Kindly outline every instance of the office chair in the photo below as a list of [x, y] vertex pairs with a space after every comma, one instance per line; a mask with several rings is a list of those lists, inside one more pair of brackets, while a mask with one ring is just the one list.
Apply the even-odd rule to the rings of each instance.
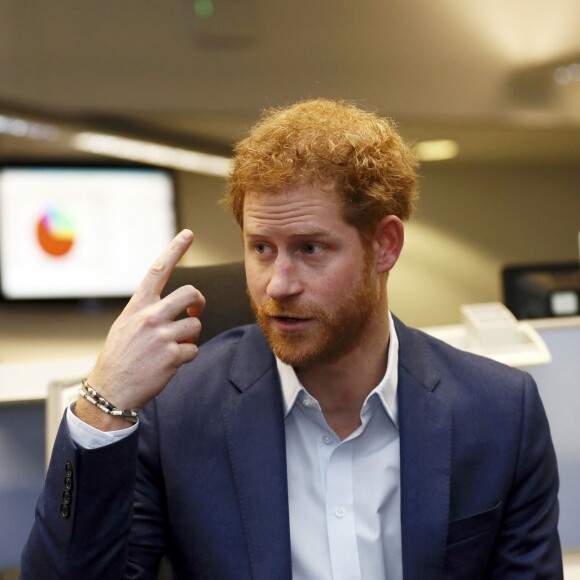
[[203, 313], [200, 317], [202, 328], [200, 338], [196, 343], [200, 345], [224, 331], [237, 326], [253, 323], [255, 319], [246, 292], [246, 283], [244, 266], [243, 262], [230, 263], [207, 266], [181, 267], [175, 268], [167, 283], [162, 296], [166, 295], [181, 286], [188, 284], [195, 286], [206, 298], [206, 306]]

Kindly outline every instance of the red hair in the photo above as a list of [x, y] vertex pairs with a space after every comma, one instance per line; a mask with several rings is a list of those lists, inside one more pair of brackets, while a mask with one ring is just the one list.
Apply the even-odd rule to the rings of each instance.
[[243, 227], [243, 207], [245, 194], [249, 192], [261, 194], [276, 193], [289, 186], [317, 182], [327, 184], [343, 198], [345, 220], [363, 233], [370, 233], [381, 218], [393, 214], [404, 220], [409, 218], [418, 195], [416, 171], [417, 162], [413, 153], [401, 138], [391, 120], [361, 109], [353, 104], [325, 99], [318, 99], [296, 103], [288, 108], [267, 110], [247, 137], [237, 144], [223, 204], [231, 210], [239, 224]]

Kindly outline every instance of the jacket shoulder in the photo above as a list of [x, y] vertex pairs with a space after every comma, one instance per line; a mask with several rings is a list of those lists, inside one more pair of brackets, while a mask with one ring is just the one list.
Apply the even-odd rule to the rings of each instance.
[[514, 403], [520, 402], [527, 386], [537, 390], [534, 380], [527, 372], [504, 364], [483, 356], [460, 350], [420, 330], [408, 327], [397, 321], [397, 333], [399, 340], [399, 366], [402, 371], [430, 390], [442, 391], [453, 398], [458, 398], [464, 401], [487, 399], [494, 406], [500, 399], [505, 403], [510, 400]]

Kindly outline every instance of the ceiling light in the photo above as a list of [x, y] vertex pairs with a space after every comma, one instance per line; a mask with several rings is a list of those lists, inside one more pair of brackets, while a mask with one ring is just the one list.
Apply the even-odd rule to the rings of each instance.
[[560, 66], [555, 69], [553, 74], [555, 82], [563, 86], [568, 85], [574, 82], [580, 82], [580, 64], [577, 63], [573, 63], [567, 66]]
[[72, 139], [72, 145], [76, 150], [170, 168], [220, 177], [226, 177], [229, 173], [231, 165], [231, 159], [221, 156], [139, 140], [101, 133], [87, 132], [82, 132], [75, 135]]
[[26, 138], [36, 140], [53, 140], [57, 139], [59, 132], [55, 126], [43, 123], [5, 115], [0, 115], [0, 133], [19, 138]]
[[438, 161], [451, 159], [457, 156], [459, 151], [459, 146], [455, 141], [448, 139], [442, 139], [440, 140], [430, 140], [418, 142], [414, 147], [415, 153], [419, 161]]

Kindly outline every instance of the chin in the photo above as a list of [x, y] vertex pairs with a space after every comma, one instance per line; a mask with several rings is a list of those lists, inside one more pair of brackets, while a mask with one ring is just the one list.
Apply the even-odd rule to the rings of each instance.
[[269, 343], [275, 355], [284, 363], [298, 369], [306, 369], [319, 364], [329, 363], [339, 359], [346, 354], [349, 349], [345, 344], [340, 341], [310, 341], [304, 336], [293, 336], [291, 340], [277, 336], [272, 337], [267, 335]]

